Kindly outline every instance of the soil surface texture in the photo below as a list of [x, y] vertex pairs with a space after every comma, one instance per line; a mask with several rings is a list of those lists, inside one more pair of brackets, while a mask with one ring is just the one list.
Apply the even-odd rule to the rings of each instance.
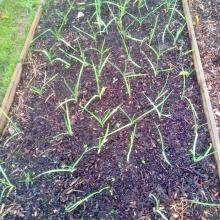
[[[141, 219], [194, 219], [219, 219], [220, 188], [215, 161], [211, 150], [207, 151], [211, 142], [202, 105], [192, 61], [190, 43], [180, 0], [163, 1], [159, 0], [119, 1], [103, 1], [101, 7], [95, 7], [94, 1], [66, 1], [52, 1], [46, 6], [22, 74], [22, 78], [10, 115], [10, 121], [0, 142], [0, 153], [1, 165], [10, 182], [15, 187], [9, 192], [7, 187], [1, 198], [1, 210], [5, 212], [5, 219], [52, 219], [56, 220], [67, 219]], [[5, 183], [6, 179], [2, 172], [0, 178]], [[1, 184], [2, 190], [8, 185]], [[204, 156], [205, 152], [212, 155]], [[216, 65], [220, 64], [216, 59]]]

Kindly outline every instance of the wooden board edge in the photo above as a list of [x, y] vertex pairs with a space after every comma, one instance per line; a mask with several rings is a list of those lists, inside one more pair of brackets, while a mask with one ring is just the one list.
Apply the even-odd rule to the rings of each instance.
[[37, 25], [38, 26], [42, 13], [44, 2], [45, 1], [41, 1], [39, 6], [37, 10], [33, 21], [31, 26], [23, 48], [19, 58], [18, 63], [15, 68], [15, 70], [12, 76], [12, 78], [5, 95], [0, 108], [0, 135], [1, 135], [7, 122], [7, 117], [4, 115], [8, 115], [16, 93], [17, 87], [20, 81], [22, 70], [22, 66], [28, 52], [28, 50], [32, 42]]
[[207, 86], [205, 78], [205, 74], [203, 68], [199, 50], [194, 29], [192, 18], [190, 11], [190, 6], [189, 8], [188, 0], [182, 0], [183, 7], [185, 15], [187, 25], [190, 38], [191, 42], [192, 51], [193, 55], [193, 59], [196, 72], [197, 80], [200, 87], [200, 91], [201, 93], [203, 106], [206, 117], [207, 123], [208, 123], [208, 127], [214, 149], [215, 161], [216, 159], [218, 174], [220, 179], [220, 139], [218, 133], [217, 127], [213, 111]]

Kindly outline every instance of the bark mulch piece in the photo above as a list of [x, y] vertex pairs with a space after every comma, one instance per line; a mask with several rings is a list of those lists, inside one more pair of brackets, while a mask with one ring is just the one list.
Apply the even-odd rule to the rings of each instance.
[[[45, 12], [37, 31], [36, 36], [44, 32], [46, 33], [35, 40], [23, 71], [22, 78], [10, 116], [17, 127], [23, 131], [16, 135], [12, 122], [7, 126], [7, 131], [1, 141], [0, 158], [8, 178], [16, 187], [2, 202], [2, 207], [9, 212], [6, 219], [164, 219], [219, 219], [220, 186], [213, 154], [198, 162], [193, 162], [191, 151], [196, 139], [196, 156], [203, 155], [210, 143], [210, 139], [200, 97], [199, 88], [193, 68], [192, 58], [190, 52], [190, 43], [184, 19], [181, 15], [182, 11], [181, 1], [176, 1], [176, 9], [171, 20], [171, 14], [174, 2], [167, 8], [160, 0], [140, 1], [144, 5], [138, 11], [135, 2], [130, 0], [122, 25], [129, 28], [126, 43], [131, 55], [130, 62], [114, 20], [108, 28], [108, 32], [98, 34], [96, 42], [84, 33], [73, 27], [74, 25], [92, 35], [92, 30], [88, 23], [89, 19], [95, 32], [98, 27], [94, 14], [95, 8], [92, 4], [87, 6], [81, 1], [75, 1], [74, 10], [70, 11], [67, 21], [61, 31], [62, 40], [58, 40], [48, 29], [56, 30], [60, 27], [62, 15], [70, 9], [67, 1], [53, 1]], [[67, 135], [64, 117], [66, 112], [57, 106], [66, 99], [72, 97], [68, 87], [73, 88], [81, 68], [82, 64], [75, 59], [67, 56], [64, 52], [74, 55], [81, 59], [79, 43], [85, 52], [86, 61], [98, 65], [101, 55], [91, 48], [99, 49], [103, 44], [105, 38], [105, 48], [110, 48], [104, 55], [105, 59], [110, 52], [109, 60], [104, 67], [101, 80], [102, 97], [93, 100], [87, 109], [102, 117], [108, 111], [120, 106], [124, 111], [116, 111], [103, 127], [87, 111], [83, 112], [81, 106], [85, 106], [89, 99], [96, 94], [96, 83], [92, 65], [85, 66], [81, 80], [78, 101], [67, 103], [74, 136]], [[59, 172], [35, 177], [43, 172], [73, 164], [85, 150], [96, 146], [99, 138], [103, 136], [108, 128], [111, 132], [126, 125], [129, 126], [114, 134], [109, 136], [100, 154], [94, 149], [84, 154], [74, 172]], [[127, 157], [134, 125], [130, 126], [125, 112], [131, 117], [137, 117], [154, 108], [154, 110], [141, 120], [137, 122], [133, 148], [128, 163]], [[132, 94], [128, 95], [123, 77], [111, 63], [123, 70], [127, 62], [127, 73], [145, 75], [131, 80]], [[118, 7], [112, 4], [102, 8], [102, 18], [107, 24], [113, 13], [118, 15]], [[183, 70], [189, 72], [190, 76], [186, 78], [185, 94], [194, 106], [198, 119], [193, 114], [192, 107], [186, 99], [182, 98], [184, 79], [180, 74]], [[68, 207], [94, 192], [98, 192], [72, 212], [68, 212]], [[41, 96], [32, 90], [42, 87], [45, 77], [49, 79], [55, 75], [57, 76], [46, 85]], [[158, 18], [158, 22], [150, 48], [146, 43]], [[162, 51], [170, 49], [157, 60], [156, 56], [151, 47], [158, 48]], [[154, 66], [158, 63], [158, 70], [163, 70], [155, 77], [149, 59]], [[169, 94], [167, 100], [156, 110], [151, 101], [157, 104]], [[44, 51], [54, 54], [51, 59], [61, 58], [50, 63]], [[158, 8], [140, 23], [133, 15], [141, 18]], [[157, 127], [159, 126], [165, 147], [162, 155], [162, 143]], [[164, 29], [170, 20], [169, 30], [164, 34]], [[199, 126], [197, 139], [195, 120]], [[180, 35], [175, 41], [178, 31], [180, 29]], [[71, 67], [66, 66], [63, 61], [68, 62]], [[159, 118], [158, 110], [163, 114]], [[139, 39], [145, 39], [142, 43]]]

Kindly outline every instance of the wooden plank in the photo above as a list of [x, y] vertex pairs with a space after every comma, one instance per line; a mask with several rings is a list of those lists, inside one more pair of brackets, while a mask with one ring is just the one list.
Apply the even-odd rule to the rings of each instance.
[[5, 126], [7, 122], [7, 117], [6, 119], [5, 114], [8, 114], [12, 104], [13, 103], [17, 88], [18, 85], [20, 81], [22, 70], [22, 66], [27, 54], [29, 48], [33, 39], [34, 34], [37, 26], [39, 23], [42, 12], [43, 3], [45, 3], [42, 1], [37, 11], [34, 19], [29, 32], [23, 48], [17, 65], [13, 74], [12, 79], [7, 90], [0, 109], [0, 134], [2, 133]]
[[217, 165], [218, 173], [220, 179], [220, 139], [219, 137], [215, 119], [212, 107], [208, 90], [206, 83], [205, 76], [202, 64], [198, 46], [194, 29], [192, 19], [188, 2], [188, 0], [182, 0], [183, 7], [187, 24], [189, 35], [190, 36], [194, 63], [197, 79], [199, 84], [202, 98], [203, 106], [205, 113], [208, 125], [208, 127], [212, 141], [215, 152], [215, 157]]

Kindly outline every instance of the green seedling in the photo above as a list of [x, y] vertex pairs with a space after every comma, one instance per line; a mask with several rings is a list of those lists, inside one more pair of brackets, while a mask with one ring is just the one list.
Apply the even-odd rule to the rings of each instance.
[[87, 112], [99, 123], [101, 127], [104, 127], [106, 123], [115, 113], [119, 111], [121, 105], [120, 105], [116, 107], [112, 110], [113, 111], [109, 110], [105, 113], [103, 117], [100, 117], [96, 115], [96, 114], [92, 112], [87, 109], [83, 108], [83, 109]]
[[0, 173], [2, 176], [0, 179], [0, 184], [2, 188], [2, 191], [0, 195], [0, 203], [1, 203], [3, 199], [9, 195], [15, 187], [11, 182], [6, 174], [4, 169], [3, 169], [1, 165], [0, 166]]
[[96, 10], [95, 12], [96, 16], [96, 20], [100, 31], [101, 32], [103, 26], [105, 26], [105, 24], [102, 19], [101, 16], [101, 10], [102, 4], [102, 0], [95, 0], [95, 6]]
[[74, 132], [73, 134], [72, 122], [71, 124], [71, 119], [69, 111], [68, 105], [66, 102], [65, 107], [65, 117], [64, 115], [65, 124], [67, 132], [67, 133], [69, 136], [73, 136]]
[[83, 35], [91, 39], [96, 42], [96, 38], [97, 38], [96, 34], [94, 33], [91, 34], [73, 25], [72, 27], [78, 32]]
[[159, 62], [161, 58], [164, 54], [169, 52], [176, 48], [177, 47], [172, 47], [167, 49], [163, 51], [162, 52], [159, 46], [158, 49], [157, 49], [146, 43], [147, 45], [151, 50], [154, 54], [156, 58], [156, 64], [152, 62], [148, 55], [142, 50], [141, 51], [141, 52], [148, 61], [153, 71], [154, 75], [154, 77], [157, 77], [160, 72], [166, 72], [172, 70], [172, 69], [168, 68], [170, 69], [159, 69]]
[[64, 83], [71, 93], [71, 96], [72, 98], [68, 100], [75, 100], [75, 102], [78, 102], [79, 91], [80, 87], [81, 78], [84, 72], [84, 66], [82, 65], [80, 69], [80, 71], [78, 75], [77, 81], [74, 87], [72, 89], [70, 86], [66, 81], [64, 78]]
[[[60, 38], [59, 40], [60, 42], [61, 40], [62, 44], [63, 42], [66, 47], [76, 51], [69, 42], [67, 42], [64, 38]], [[78, 41], [78, 38], [75, 40]]]
[[[75, 101], [75, 98], [72, 98], [68, 99], [62, 102], [58, 105], [56, 109], [60, 108], [61, 107], [64, 111], [65, 113], [64, 118], [66, 129], [66, 133], [62, 133], [55, 136], [57, 138], [58, 138], [63, 135], [67, 135], [66, 134], [70, 136], [73, 136], [74, 132], [73, 131], [71, 120], [71, 118], [69, 110], [68, 103], [72, 101]], [[64, 106], [66, 107], [63, 107]]]
[[167, 81], [166, 80], [165, 84], [162, 89], [158, 92], [157, 96], [153, 102], [143, 91], [143, 94], [145, 97], [149, 102], [155, 109], [155, 110], [157, 113], [160, 120], [163, 117], [168, 117], [169, 119], [170, 115], [164, 114], [163, 113], [163, 109], [164, 105], [167, 100], [167, 99], [166, 97], [163, 103], [160, 107], [160, 108], [155, 107], [158, 105], [156, 103], [168, 92], [165, 89]]
[[[161, 109], [160, 109], [156, 107], [156, 103], [154, 103], [144, 92], [143, 94], [149, 102], [155, 109], [155, 110], [157, 113], [159, 118], [161, 119], [163, 117], [170, 117], [170, 115], [166, 115], [162, 113], [163, 108], [163, 104], [161, 107]], [[158, 97], [157, 97], [155, 101], [159, 100], [158, 99]], [[163, 94], [159, 94], [159, 96], [164, 94], [162, 93]]]
[[61, 49], [65, 54], [74, 59], [80, 63], [81, 63], [81, 67], [78, 75], [76, 83], [73, 88], [67, 83], [65, 79], [64, 78], [64, 83], [71, 93], [71, 98], [74, 98], [77, 103], [78, 101], [79, 91], [80, 87], [81, 79], [84, 72], [84, 69], [90, 65], [86, 60], [85, 52], [82, 48], [79, 42], [80, 41], [77, 41], [78, 43], [80, 53], [80, 57], [76, 57], [76, 56], [68, 54], [64, 51]]
[[[163, 32], [162, 38], [162, 42], [165, 43], [165, 40], [166, 34], [169, 30], [169, 28], [171, 24], [173, 18], [176, 11], [175, 9], [176, 9], [177, 0], [167, 0], [167, 11], [171, 10], [171, 13], [169, 18], [168, 23], [169, 24], [165, 25], [165, 28]], [[173, 5], [173, 7], [170, 6]]]
[[135, 0], [133, 4], [137, 6], [140, 17], [141, 16], [142, 18], [141, 14], [141, 10], [144, 6], [148, 12], [148, 5], [147, 5], [145, 0]]
[[98, 64], [96, 66], [92, 61], [92, 65], [94, 72], [96, 81], [97, 95], [98, 93], [100, 100], [101, 98], [103, 93], [102, 90], [100, 83], [102, 74], [105, 67], [109, 59], [111, 54], [109, 53], [104, 59], [105, 54], [110, 50], [109, 48], [105, 49], [105, 41], [104, 39], [101, 49], [99, 51], [100, 55], [100, 59]]
[[134, 123], [133, 122], [135, 118], [135, 113], [132, 117], [130, 116], [129, 115], [121, 106], [119, 110], [126, 116], [130, 123]]
[[106, 186], [108, 187], [101, 188], [100, 190], [96, 191], [81, 199], [77, 202], [73, 204], [74, 203], [70, 203], [66, 206], [65, 211], [69, 213], [73, 213], [78, 207], [82, 205], [86, 202], [88, 201], [95, 196], [100, 194], [110, 189], [110, 187]]
[[208, 148], [206, 150], [203, 155], [198, 155], [196, 152], [196, 148], [199, 136], [198, 130], [199, 130], [198, 120], [198, 116], [195, 108], [192, 102], [188, 97], [184, 96], [183, 95], [183, 100], [185, 99], [189, 105], [190, 108], [193, 114], [194, 125], [193, 126], [194, 132], [195, 138], [194, 136], [193, 146], [191, 150], [190, 151], [192, 155], [192, 158], [195, 163], [201, 161], [206, 158], [213, 154], [212, 149], [212, 144], [210, 144]]
[[183, 86], [181, 98], [182, 100], [184, 96], [186, 91], [186, 78], [190, 77], [191, 73], [189, 71], [183, 70], [179, 73], [179, 76], [183, 77]]
[[52, 64], [56, 62], [60, 62], [64, 64], [67, 69], [71, 66], [70, 63], [65, 60], [59, 57], [57, 59], [53, 53], [52, 55], [52, 47], [49, 51], [45, 50], [35, 50], [35, 51], [43, 53], [47, 58], [50, 64]]
[[157, 130], [159, 135], [161, 147], [162, 149], [162, 153], [164, 161], [170, 166], [172, 167], [172, 165], [170, 161], [169, 161], [167, 157], [166, 152], [167, 147], [165, 145], [163, 137], [158, 125], [156, 125]]
[[145, 74], [137, 74], [133, 71], [134, 72], [127, 72], [127, 62], [125, 62], [125, 65], [124, 70], [122, 70], [119, 68], [114, 64], [110, 62], [109, 62], [120, 74], [123, 78], [129, 97], [133, 96], [132, 95], [131, 80], [139, 77], [143, 77], [147, 75]]
[[130, 137], [130, 141], [129, 150], [127, 156], [127, 163], [131, 162], [130, 161], [130, 157], [134, 144], [135, 139], [136, 131], [137, 124], [136, 123]]
[[[154, 16], [158, 10], [159, 11], [165, 4], [165, 2], [163, 2], [157, 6], [143, 17], [141, 19], [141, 26], [143, 23], [143, 21], [144, 23], [149, 16]], [[147, 9], [148, 12], [148, 7], [146, 2], [145, 1], [145, 6]]]
[[126, 42], [126, 36], [125, 32], [121, 30], [118, 28], [118, 30], [123, 46], [128, 59], [132, 64], [138, 68], [141, 68], [141, 66], [136, 63], [133, 59], [130, 52]]
[[47, 76], [45, 72], [44, 79], [42, 82], [42, 86], [40, 87], [36, 87], [32, 86], [31, 89], [31, 91], [35, 93], [40, 96], [42, 96], [46, 91], [49, 86], [50, 83], [55, 80], [58, 75], [59, 74], [56, 74], [50, 78], [48, 79], [47, 80]]
[[185, 28], [186, 24], [186, 22], [183, 26], [182, 24], [182, 28], [181, 26], [176, 32], [175, 35], [171, 35], [173, 36], [173, 45], [174, 47], [177, 43]]
[[155, 36], [156, 30], [158, 26], [159, 15], [157, 15], [157, 17], [155, 19], [154, 25], [152, 29], [149, 34], [148, 40], [148, 44], [151, 45]]
[[147, 111], [138, 117], [134, 119], [134, 123], [135, 123], [142, 120], [144, 118], [150, 113], [154, 111], [156, 111], [158, 114], [159, 109], [158, 111], [159, 107], [164, 106], [165, 103], [168, 99], [172, 92], [172, 91], [167, 95], [166, 96], [167, 92], [168, 91], [165, 91], [156, 98], [153, 103], [155, 103], [153, 107], [153, 108], [148, 111]]
[[[122, 126], [113, 130], [113, 131], [108, 134], [108, 136], [110, 136], [117, 133], [130, 127], [138, 122], [142, 121], [146, 116], [155, 111], [156, 111], [156, 107], [157, 109], [161, 106], [164, 105], [164, 104], [169, 97], [171, 93], [170, 93], [166, 96], [165, 96], [167, 93], [167, 91], [163, 93], [157, 101], [162, 100], [152, 108], [149, 110], [141, 114], [140, 116], [136, 117], [135, 116], [131, 117], [126, 113], [127, 116], [129, 120], [129, 123]], [[121, 108], [120, 109], [121, 111]]]
[[169, 219], [166, 217], [166, 211], [164, 207], [160, 205], [160, 201], [155, 195], [151, 193], [149, 196], [150, 198], [154, 200], [155, 204], [155, 207], [153, 208], [153, 212], [159, 215], [162, 219], [167, 220]]
[[126, 12], [128, 5], [130, 1], [131, 0], [121, 0], [119, 4], [118, 3], [119, 14], [118, 19], [118, 23], [119, 29], [121, 29], [122, 31], [123, 25], [123, 18], [126, 14]]
[[192, 203], [192, 204], [204, 206], [213, 207], [220, 207], [220, 203], [207, 202], [198, 200], [199, 199], [195, 199], [191, 200], [186, 200], [188, 201]]
[[85, 144], [83, 148], [85, 149], [84, 151], [78, 159], [73, 163], [69, 165], [65, 165], [60, 168], [54, 169], [49, 170], [39, 174], [32, 179], [36, 179], [43, 176], [48, 175], [54, 174], [57, 173], [72, 173], [76, 171], [79, 164], [83, 159], [85, 155], [89, 153], [91, 151], [95, 149], [97, 149], [97, 147], [88, 148], [87, 144], [86, 146]]
[[95, 95], [91, 97], [87, 103], [83, 106], [81, 104], [82, 112], [84, 112], [86, 108], [87, 110], [89, 106], [94, 100], [99, 98], [99, 95]]
[[98, 154], [100, 154], [103, 149], [103, 148], [105, 144], [108, 140], [107, 138], [109, 133], [109, 125], [108, 123], [107, 128], [103, 137], [100, 137], [98, 140]]
[[28, 172], [24, 172], [24, 175], [23, 180], [20, 181], [25, 183], [27, 189], [30, 189], [28, 188], [34, 184], [34, 173]]
[[52, 36], [56, 39], [55, 40], [59, 41], [57, 40], [60, 40], [61, 36], [59, 32], [56, 30], [48, 29], [46, 30], [33, 39], [32, 42], [33, 43], [40, 38], [49, 33], [53, 35]]
[[61, 33], [62, 30], [65, 25], [67, 24], [69, 16], [71, 12], [74, 8], [75, 1], [72, 1], [72, 2], [69, 0], [67, 0], [68, 4], [68, 8], [67, 12], [63, 15], [63, 13], [59, 13], [58, 15], [61, 19], [61, 23], [58, 29], [58, 33]]
[[59, 49], [60, 51], [64, 53], [67, 57], [71, 58], [78, 62], [85, 67], [87, 67], [91, 65], [86, 59], [85, 54], [85, 52], [80, 45], [79, 42], [78, 42], [80, 54], [80, 56], [76, 56], [72, 54], [68, 53], [64, 50], [60, 48]]

